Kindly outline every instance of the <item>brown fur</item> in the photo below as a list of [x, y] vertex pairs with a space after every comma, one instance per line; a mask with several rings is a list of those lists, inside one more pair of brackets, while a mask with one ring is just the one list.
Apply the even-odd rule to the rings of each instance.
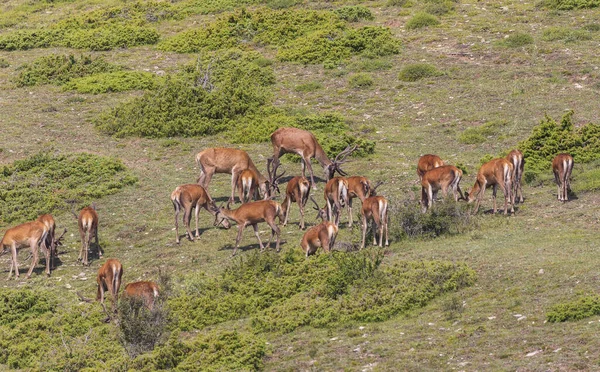
[[82, 247], [79, 255], [78, 260], [83, 262], [83, 265], [87, 266], [89, 265], [88, 256], [90, 244], [93, 236], [95, 239], [95, 243], [97, 247], [99, 258], [102, 258], [102, 251], [99, 245], [98, 234], [98, 223], [99, 219], [98, 214], [94, 207], [85, 207], [80, 212], [78, 218], [78, 224]]
[[473, 210], [473, 214], [477, 213], [486, 188], [492, 186], [493, 188], [493, 213], [495, 214], [497, 209], [496, 202], [496, 194], [498, 186], [503, 191], [505, 199], [504, 210], [505, 216], [508, 212], [508, 203], [511, 208], [511, 213], [515, 213], [511, 194], [512, 186], [513, 164], [504, 158], [496, 158], [482, 165], [478, 172], [474, 187], [467, 194], [468, 202], [471, 203], [476, 200], [476, 204]]
[[568, 192], [570, 189], [570, 179], [574, 163], [573, 158], [570, 154], [561, 153], [554, 158], [552, 162], [552, 167], [556, 184], [557, 182], [558, 192], [557, 196], [558, 200], [565, 202], [568, 201]]
[[112, 304], [112, 309], [116, 314], [116, 308], [118, 300], [118, 294], [123, 273], [123, 269], [121, 263], [116, 259], [109, 259], [99, 268], [97, 276], [97, 295], [96, 300], [100, 302], [105, 312], [107, 311], [104, 302], [105, 292], [108, 291], [111, 295], [113, 303]]
[[382, 196], [374, 196], [364, 199], [361, 210], [362, 224], [362, 237], [361, 250], [365, 245], [366, 233], [369, 220], [373, 219], [373, 246], [377, 245], [376, 237], [379, 235], [379, 246], [382, 247], [383, 241], [383, 237], [385, 234], [385, 246], [389, 246], [388, 235], [388, 201]]
[[417, 167], [417, 173], [421, 181], [424, 174], [428, 171], [437, 167], [443, 166], [444, 162], [439, 156], [430, 154], [425, 155], [421, 156], [418, 162]]
[[303, 236], [301, 242], [301, 246], [307, 257], [316, 253], [318, 247], [322, 247], [328, 254], [333, 248], [338, 231], [338, 227], [334, 224], [328, 221], [324, 221], [319, 224], [308, 229]]
[[513, 164], [513, 177], [512, 200], [513, 204], [517, 201], [522, 204], [524, 200], [522, 193], [522, 177], [524, 169], [525, 160], [523, 154], [520, 150], [516, 149], [510, 152], [506, 157], [507, 160]]
[[458, 201], [460, 194], [460, 198], [464, 198], [459, 185], [463, 172], [457, 167], [450, 165], [446, 165], [431, 169], [424, 174], [422, 178], [421, 185], [422, 186], [421, 199], [422, 210], [424, 214], [432, 205], [440, 189], [445, 197], [450, 189], [452, 190], [455, 201]]
[[25, 247], [29, 247], [31, 251], [32, 259], [26, 278], [30, 278], [34, 268], [38, 263], [39, 259], [38, 250], [40, 246], [46, 257], [46, 274], [50, 276], [50, 248], [46, 247], [46, 243], [49, 230], [47, 226], [39, 220], [28, 222], [8, 229], [5, 233], [0, 243], [1, 252], [9, 248], [12, 256], [11, 261], [11, 266], [8, 277], [9, 280], [14, 267], [17, 280], [19, 275], [17, 256], [18, 250]]
[[128, 298], [138, 298], [143, 300], [144, 304], [149, 310], [153, 310], [154, 304], [156, 299], [159, 295], [159, 288], [157, 284], [151, 281], [140, 281], [127, 284], [124, 289], [123, 297]]
[[[327, 182], [324, 191], [324, 195], [327, 205], [327, 212], [328, 220], [330, 221], [334, 220], [334, 225], [339, 226], [340, 213], [342, 208], [348, 205], [348, 181], [343, 177], [334, 177]], [[335, 212], [335, 219], [333, 215]]]
[[257, 173], [253, 170], [249, 169], [244, 169], [246, 170], [241, 171], [237, 182], [237, 186], [239, 197], [241, 203], [247, 203], [252, 199], [259, 200], [259, 196], [258, 192], [259, 186], [259, 178]]
[[370, 181], [366, 177], [358, 176], [353, 176], [351, 177], [347, 177], [346, 179], [348, 183], [348, 212], [349, 220], [348, 227], [352, 227], [353, 222], [352, 205], [352, 201], [354, 198], [358, 198], [363, 202], [366, 198], [370, 196], [371, 192], [372, 185]]
[[284, 216], [283, 226], [286, 226], [288, 219], [291, 203], [296, 202], [299, 206], [301, 217], [299, 227], [301, 230], [305, 229], [304, 218], [304, 209], [310, 194], [310, 183], [304, 176], [296, 176], [289, 181], [286, 187], [286, 194], [282, 203], [282, 207]]

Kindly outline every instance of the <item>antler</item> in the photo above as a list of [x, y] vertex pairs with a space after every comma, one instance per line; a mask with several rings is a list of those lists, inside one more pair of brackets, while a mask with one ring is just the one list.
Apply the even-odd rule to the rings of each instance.
[[55, 239], [53, 243], [55, 246], [62, 245], [62, 240], [67, 231], [67, 229], [65, 228], [62, 234], [56, 239]]
[[385, 182], [383, 181], [378, 181], [375, 185], [372, 189], [371, 188], [372, 192], [375, 192], [377, 188], [383, 184]]
[[316, 209], [315, 207], [312, 208], [318, 211], [320, 211], [321, 208], [319, 207], [318, 203], [314, 200], [313, 196], [310, 196], [310, 200], [316, 205]]
[[270, 187], [277, 191], [278, 195], [280, 192], [278, 186], [279, 179], [285, 174], [285, 170], [277, 176], [277, 170], [279, 167], [281, 163], [277, 161], [275, 165], [274, 166], [273, 158], [269, 158], [268, 160], [267, 158], [267, 170], [269, 178], [269, 181]]
[[334, 160], [334, 163], [339, 164], [343, 164], [345, 161], [346, 157], [350, 155], [350, 154], [358, 149], [358, 148], [357, 144], [353, 146], [349, 145], [343, 151], [338, 154]]

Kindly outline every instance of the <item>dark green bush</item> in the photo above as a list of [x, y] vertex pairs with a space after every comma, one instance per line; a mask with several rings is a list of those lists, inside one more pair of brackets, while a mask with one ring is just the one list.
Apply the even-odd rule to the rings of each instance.
[[160, 84], [162, 80], [153, 73], [133, 71], [120, 71], [116, 72], [102, 73], [75, 79], [73, 79], [62, 87], [66, 90], [73, 90], [82, 93], [88, 93], [95, 94], [126, 91], [131, 90], [152, 90], [157, 88]]
[[29, 64], [25, 64], [19, 67], [20, 72], [15, 81], [18, 86], [29, 86], [45, 84], [49, 84], [62, 85], [73, 79], [95, 74], [118, 71], [122, 69], [122, 67], [107, 62], [101, 57], [95, 58], [83, 55], [78, 58], [73, 55], [52, 55], [41, 57]]
[[125, 186], [134, 184], [137, 180], [125, 167], [119, 160], [85, 153], [53, 156], [47, 153], [41, 153], [23, 160], [16, 161], [11, 165], [5, 166], [0, 174], [0, 221], [4, 223], [31, 220], [42, 214], [68, 209], [67, 200], [78, 200], [78, 206], [88, 205], [93, 201], [106, 195], [115, 193]]
[[443, 74], [433, 66], [428, 64], [422, 63], [406, 65], [399, 73], [398, 77], [401, 81], [412, 82], [420, 80], [424, 78], [436, 77]]
[[544, 0], [543, 3], [544, 6], [551, 9], [563, 10], [584, 9], [595, 8], [600, 6], [600, 0]]
[[370, 74], [361, 73], [357, 74], [351, 75], [348, 81], [349, 86], [352, 88], [367, 88], [373, 86], [374, 82], [374, 81]]
[[440, 22], [436, 17], [430, 14], [424, 12], [420, 12], [415, 14], [412, 18], [408, 20], [405, 26], [407, 30], [413, 30], [423, 28], [425, 27], [438, 25]]
[[600, 314], [600, 296], [596, 295], [591, 295], [579, 298], [571, 302], [562, 303], [554, 305], [547, 311], [546, 317], [549, 322], [553, 322], [574, 321], [583, 319]]
[[498, 45], [510, 48], [514, 48], [526, 46], [534, 43], [534, 40], [532, 36], [528, 34], [520, 32], [516, 32], [503, 39], [498, 42]]
[[369, 9], [365, 7], [360, 5], [354, 6], [344, 6], [333, 11], [336, 14], [342, 19], [349, 22], [357, 22], [363, 20], [373, 20], [374, 17]]
[[284, 9], [292, 7], [302, 2], [300, 1], [302, 0], [270, 0], [267, 2], [267, 6], [272, 9]]
[[121, 342], [131, 358], [134, 358], [139, 355], [153, 350], [164, 337], [168, 336], [165, 332], [167, 328], [168, 316], [168, 310], [165, 304], [165, 299], [162, 294], [156, 300], [151, 311], [145, 305], [143, 299], [135, 297], [126, 297], [121, 299], [118, 305], [119, 333]]

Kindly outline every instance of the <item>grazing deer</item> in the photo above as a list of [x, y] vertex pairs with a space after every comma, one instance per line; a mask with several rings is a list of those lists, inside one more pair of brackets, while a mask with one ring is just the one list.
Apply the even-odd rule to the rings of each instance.
[[279, 164], [279, 158], [286, 153], [293, 153], [301, 156], [302, 175], [306, 177], [305, 169], [308, 168], [312, 187], [316, 188], [312, 167], [310, 159], [315, 158], [320, 163], [323, 168], [327, 182], [331, 179], [336, 171], [343, 176], [348, 175], [339, 167], [345, 162], [345, 158], [358, 148], [349, 146], [335, 157], [334, 161], [330, 160], [312, 133], [308, 131], [296, 128], [284, 127], [276, 130], [271, 136], [271, 140], [273, 147], [273, 159], [276, 164]]
[[348, 227], [352, 227], [353, 222], [352, 207], [352, 202], [354, 198], [359, 198], [361, 202], [368, 197], [376, 195], [376, 188], [380, 186], [384, 182], [378, 182], [374, 187], [372, 184], [366, 177], [358, 176], [354, 176], [348, 177], [346, 179], [348, 183], [348, 206], [349, 222]]
[[511, 194], [512, 186], [513, 164], [504, 158], [496, 158], [482, 165], [478, 172], [476, 180], [473, 188], [464, 194], [469, 204], [476, 200], [473, 214], [477, 213], [486, 188], [492, 186], [493, 188], [493, 213], [495, 214], [497, 209], [496, 202], [496, 194], [498, 186], [503, 191], [505, 200], [504, 207], [504, 214], [508, 214], [508, 205], [510, 203], [511, 211], [514, 215], [514, 208]]
[[421, 183], [422, 188], [421, 197], [422, 212], [424, 213], [432, 206], [433, 202], [437, 196], [437, 191], [442, 190], [443, 195], [445, 198], [450, 188], [452, 190], [455, 201], [459, 201], [459, 194], [461, 199], [465, 199], [459, 185], [463, 172], [457, 167], [450, 165], [445, 165], [443, 166], [437, 167], [425, 172], [422, 178]]
[[41, 246], [45, 254], [46, 254], [45, 249], [49, 249], [50, 251], [47, 255], [49, 255], [50, 262], [50, 266], [51, 270], [55, 268], [54, 262], [54, 258], [58, 256], [57, 247], [62, 245], [62, 241], [63, 237], [67, 231], [66, 227], [61, 236], [56, 240], [55, 233], [56, 225], [53, 216], [50, 214], [45, 214], [38, 217], [38, 221], [42, 222], [46, 227], [48, 229], [48, 233], [46, 237], [45, 244]]
[[366, 234], [369, 220], [373, 219], [373, 246], [377, 245], [376, 237], [379, 233], [379, 246], [382, 247], [383, 241], [383, 237], [385, 234], [385, 246], [389, 246], [388, 235], [388, 201], [382, 196], [372, 196], [367, 198], [363, 201], [361, 210], [362, 224], [362, 238], [361, 249], [365, 247]]
[[301, 241], [301, 246], [307, 257], [310, 255], [315, 254], [318, 248], [322, 247], [325, 252], [328, 253], [332, 250], [338, 233], [338, 227], [334, 224], [325, 220], [319, 224], [308, 229], [304, 234]]
[[247, 203], [252, 199], [259, 200], [259, 195], [258, 191], [259, 187], [258, 182], [258, 176], [256, 172], [250, 169], [244, 169], [240, 174], [238, 178], [237, 187], [241, 203]]
[[421, 156], [418, 162], [417, 169], [417, 173], [421, 181], [423, 176], [426, 172], [430, 170], [444, 165], [443, 160], [439, 156], [430, 154], [425, 155]]
[[124, 289], [123, 297], [128, 298], [141, 299], [148, 310], [152, 311], [153, 309], [156, 298], [159, 297], [159, 289], [158, 285], [154, 282], [150, 281], [140, 281], [127, 284]]
[[[176, 243], [180, 244], [180, 239], [178, 231], [178, 217], [181, 210], [184, 210], [183, 218], [183, 222], [186, 229], [188, 239], [194, 241], [195, 238], [190, 229], [191, 214], [192, 208], [195, 208], [195, 236], [199, 237], [200, 235], [198, 227], [198, 215], [201, 208], [203, 208], [213, 215], [216, 215], [214, 202], [206, 190], [202, 186], [195, 184], [187, 184], [176, 187], [174, 191], [171, 194], [171, 200], [173, 204], [175, 212]], [[223, 226], [227, 229], [231, 228], [228, 220], [223, 221]]]
[[97, 276], [97, 295], [96, 300], [100, 302], [104, 310], [108, 315], [104, 302], [105, 291], [107, 291], [111, 294], [113, 303], [112, 304], [112, 309], [115, 314], [118, 300], [118, 294], [123, 273], [123, 269], [121, 263], [116, 259], [109, 259], [99, 268]]
[[556, 184], [557, 182], [558, 192], [557, 197], [559, 201], [563, 201], [564, 202], [568, 201], [568, 191], [570, 191], [570, 179], [574, 163], [573, 157], [569, 154], [561, 153], [554, 158], [552, 162], [552, 167]]
[[78, 259], [78, 261], [82, 261], [83, 265], [89, 266], [88, 258], [88, 254], [92, 238], [95, 238], [95, 244], [98, 250], [98, 254], [99, 258], [102, 258], [102, 249], [100, 248], [98, 236], [98, 214], [94, 203], [92, 206], [83, 208], [77, 217], [79, 230], [82, 246]]
[[235, 256], [241, 240], [243, 231], [246, 226], [252, 226], [259, 243], [262, 252], [264, 247], [260, 238], [257, 223], [265, 222], [272, 228], [272, 233], [269, 239], [267, 246], [269, 246], [274, 235], [277, 234], [276, 243], [276, 249], [278, 253], [280, 249], [280, 230], [274, 220], [278, 216], [280, 223], [284, 218], [281, 205], [277, 202], [270, 200], [263, 200], [254, 202], [247, 203], [234, 210], [227, 209], [222, 207], [213, 209], [217, 213], [215, 223], [218, 224], [225, 219], [231, 220], [236, 222], [238, 226], [238, 231], [235, 248], [231, 256]]
[[300, 222], [299, 227], [301, 230], [305, 230], [304, 217], [304, 209], [310, 194], [310, 182], [303, 176], [295, 176], [287, 184], [285, 197], [282, 203], [282, 207], [284, 216], [283, 226], [286, 226], [292, 201], [298, 204], [300, 211]]
[[255, 172], [258, 179], [258, 183], [260, 190], [263, 194], [265, 199], [270, 198], [270, 189], [269, 182], [258, 170], [248, 155], [246, 151], [230, 148], [209, 148], [199, 152], [196, 156], [196, 162], [200, 170], [200, 175], [197, 183], [207, 189], [212, 177], [216, 173], [226, 173], [232, 175], [231, 190], [231, 195], [228, 201], [228, 205], [234, 202], [234, 196], [235, 190], [240, 174], [244, 170], [249, 169]]
[[38, 248], [40, 246], [46, 257], [46, 274], [50, 276], [50, 258], [51, 248], [46, 246], [47, 237], [49, 232], [48, 228], [43, 222], [36, 220], [37, 221], [27, 222], [9, 229], [5, 233], [0, 243], [0, 247], [3, 253], [9, 248], [12, 256], [11, 261], [11, 265], [8, 277], [9, 280], [14, 267], [15, 271], [15, 277], [19, 279], [19, 273], [17, 257], [18, 250], [25, 247], [30, 247], [32, 259], [26, 278], [30, 278], [34, 268], [38, 264], [39, 258]]
[[327, 220], [332, 221], [334, 217], [333, 214], [335, 213], [334, 225], [339, 226], [340, 213], [342, 208], [348, 205], [348, 181], [343, 177], [334, 177], [329, 180], [326, 185], [324, 191], [324, 196], [327, 206]]
[[523, 203], [524, 199], [522, 193], [522, 177], [524, 169], [525, 160], [523, 154], [520, 150], [516, 149], [510, 152], [505, 158], [513, 164], [513, 186], [512, 193], [513, 201], [512, 199], [513, 204], [518, 200], [519, 203]]

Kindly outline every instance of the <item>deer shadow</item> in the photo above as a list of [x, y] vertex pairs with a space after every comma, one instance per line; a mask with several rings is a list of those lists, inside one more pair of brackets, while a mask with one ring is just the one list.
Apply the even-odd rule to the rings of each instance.
[[[252, 250], [260, 250], [260, 245], [257, 243], [247, 245], [243, 246], [240, 245], [238, 248], [238, 252], [240, 251], [244, 252]], [[271, 250], [275, 251], [276, 253], [275, 245], [276, 243], [272, 241], [270, 245], [267, 245], [265, 240], [263, 243], [265, 248], [264, 250], [265, 252]], [[232, 244], [227, 244], [219, 249], [219, 251], [228, 251], [226, 250], [233, 251], [236, 247]], [[286, 242], [282, 241], [280, 241], [280, 248], [286, 244]]]

